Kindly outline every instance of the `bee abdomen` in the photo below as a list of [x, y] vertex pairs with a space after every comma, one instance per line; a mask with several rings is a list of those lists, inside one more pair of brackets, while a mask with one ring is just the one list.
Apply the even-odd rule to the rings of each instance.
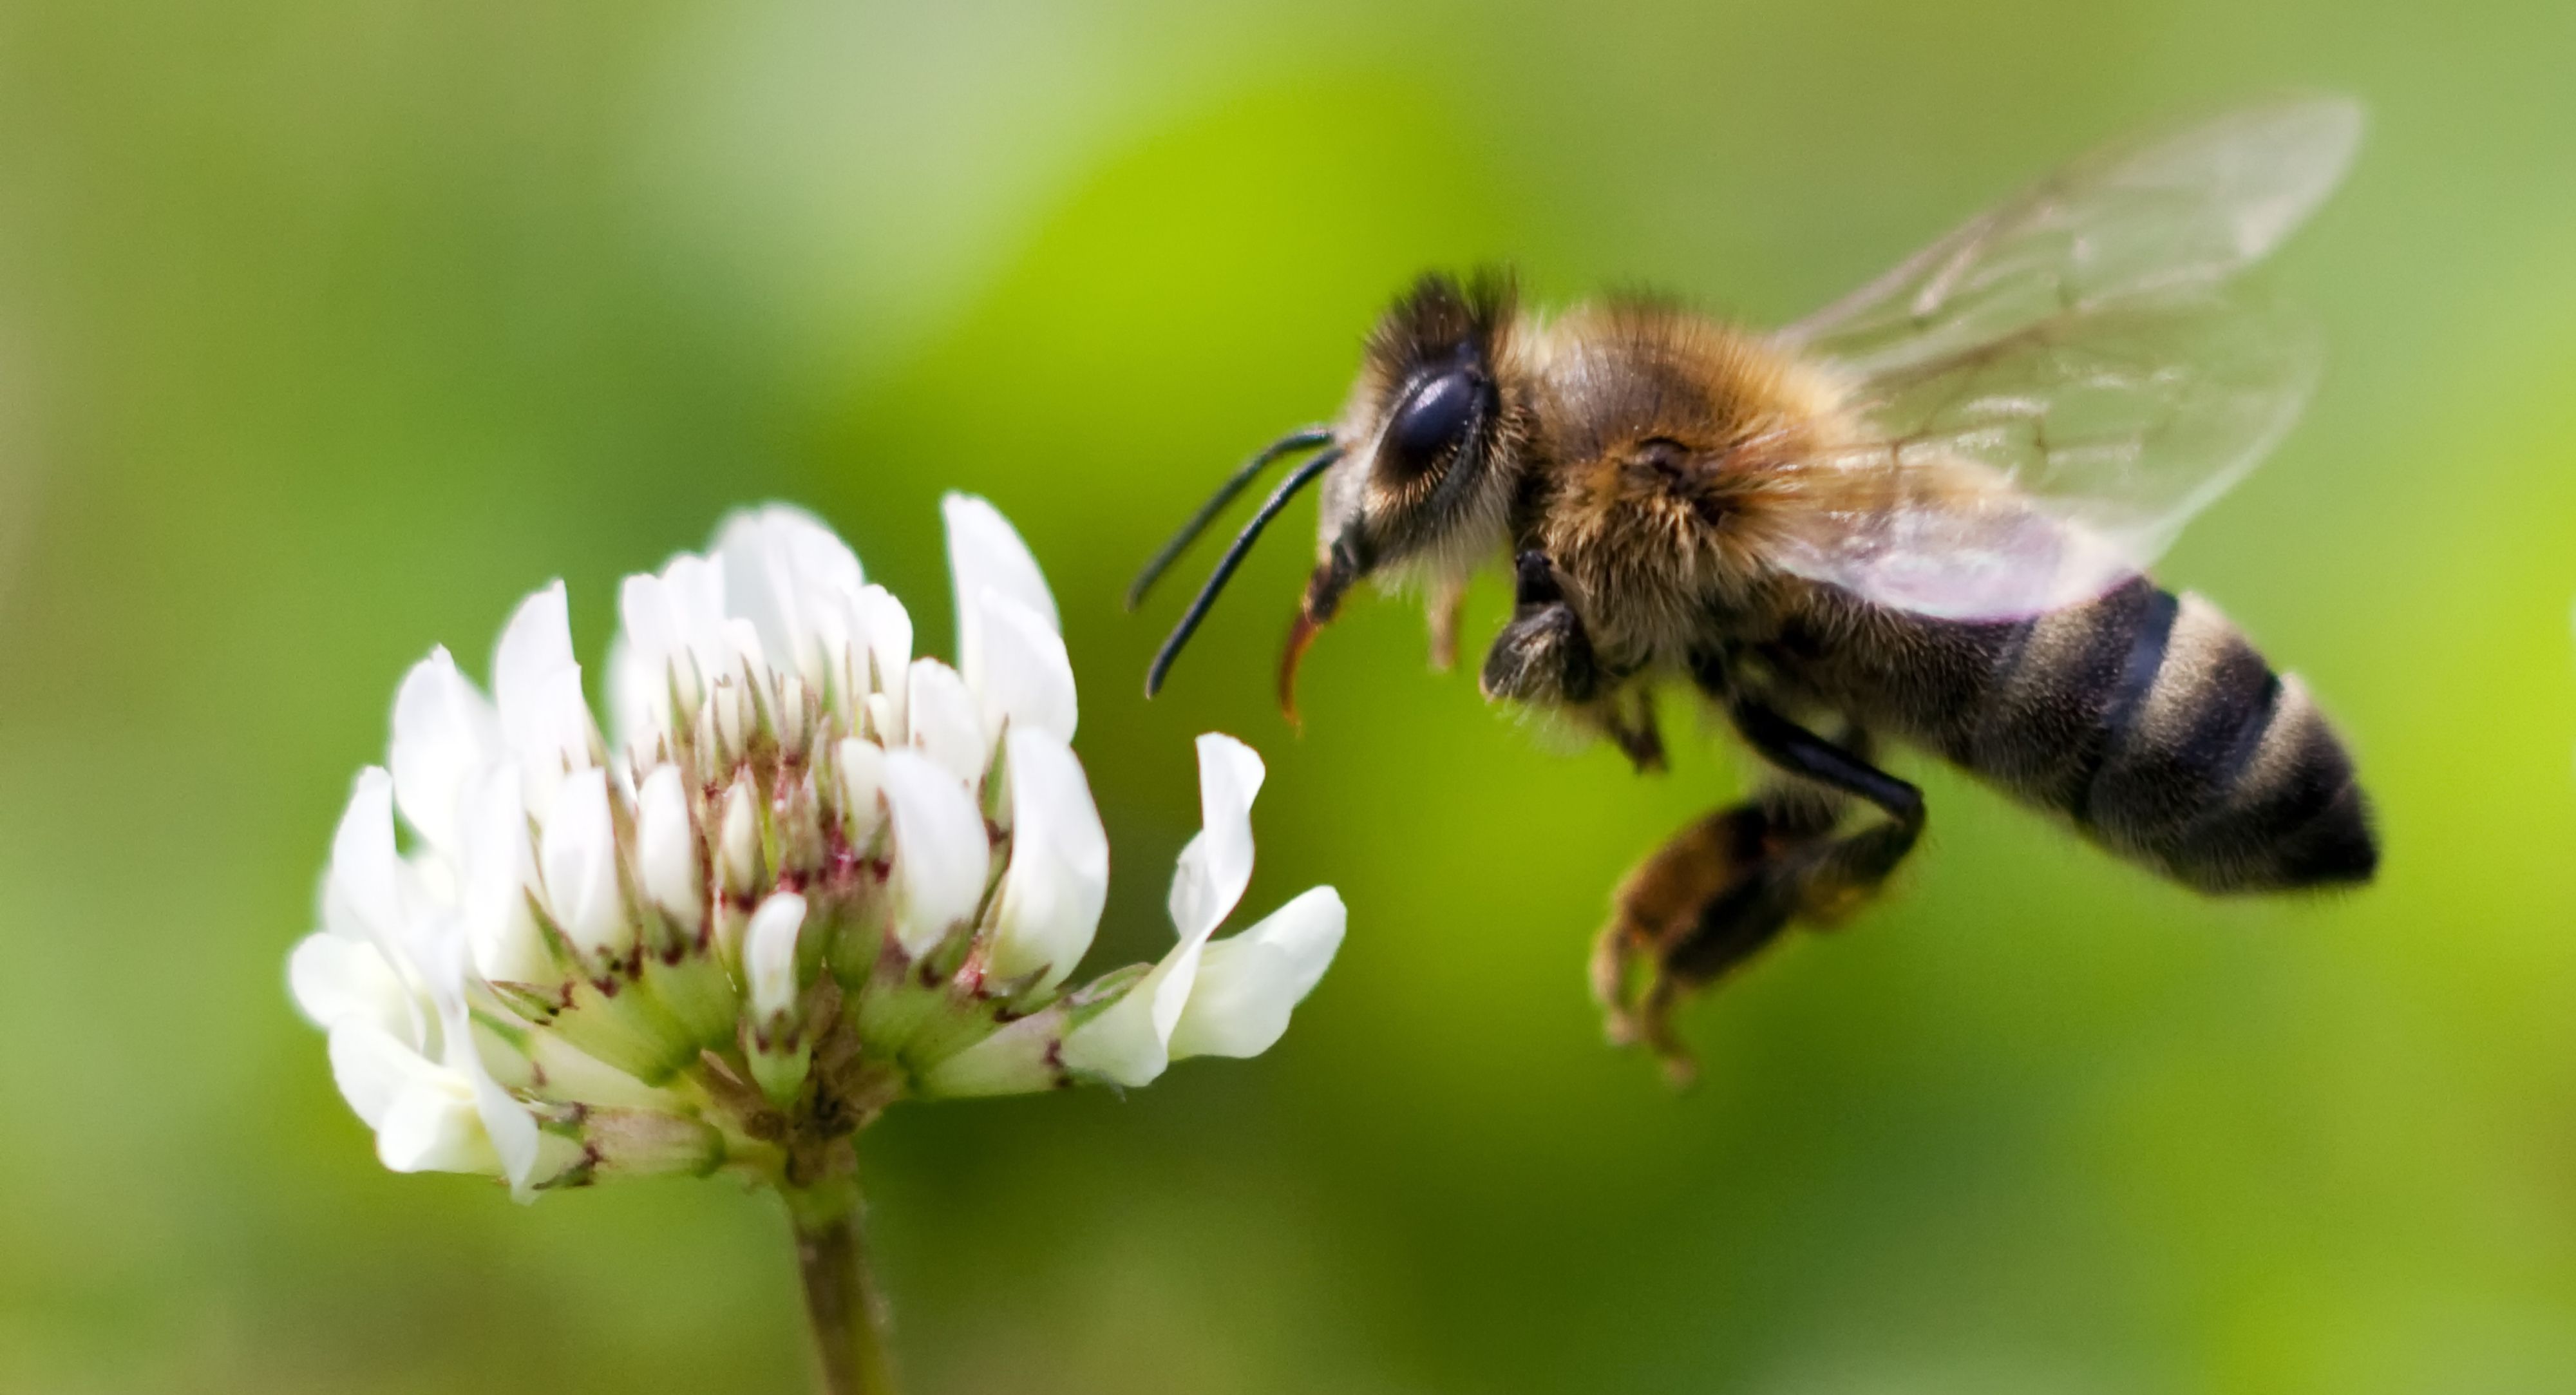
[[2204, 891], [2255, 891], [2362, 882], [2376, 870], [2377, 848], [2350, 756], [2297, 678], [2277, 675], [2231, 622], [2197, 595], [2174, 596], [2140, 578], [2090, 603], [2034, 619], [1999, 663], [1992, 699], [1960, 757], [1971, 767], [2039, 802], [2060, 808], [2102, 844]]

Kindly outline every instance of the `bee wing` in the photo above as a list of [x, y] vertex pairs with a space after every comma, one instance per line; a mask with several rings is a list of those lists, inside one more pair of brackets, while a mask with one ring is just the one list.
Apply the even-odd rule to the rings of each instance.
[[2244, 108], [2184, 131], [2092, 155], [1950, 234], [1857, 293], [1783, 332], [1784, 341], [1843, 374], [1862, 437], [1788, 471], [1778, 486], [1798, 496], [1778, 544], [1784, 567], [1894, 606], [1955, 619], [2021, 616], [2083, 600], [2155, 559], [2193, 515], [2250, 471], [2293, 422], [2318, 374], [2318, 341], [2298, 318], [2227, 283], [2278, 245], [2324, 199], [2349, 163], [2361, 126], [2355, 105], [2310, 97]]
[[2363, 119], [2358, 104], [2336, 97], [2291, 97], [2241, 108], [2180, 131], [2115, 145], [2084, 158], [1966, 223], [1859, 290], [1781, 332], [1785, 341], [1811, 355], [1835, 361], [1860, 378], [1913, 369], [1992, 346], [2022, 332], [2128, 300], [2209, 290], [2265, 257], [2304, 221], [2340, 181], [2358, 144]]
[[1859, 409], [1867, 434], [1783, 470], [1774, 484], [1795, 506], [1779, 510], [1778, 561], [1795, 574], [1840, 585], [1881, 603], [1949, 619], [2008, 618], [2054, 609], [2095, 595], [2159, 557], [2189, 519], [2251, 471], [2294, 422], [2317, 378], [2322, 356], [2316, 335], [2296, 315], [2241, 294], [2203, 293], [2111, 308], [2033, 328], [2000, 345], [1870, 381]]

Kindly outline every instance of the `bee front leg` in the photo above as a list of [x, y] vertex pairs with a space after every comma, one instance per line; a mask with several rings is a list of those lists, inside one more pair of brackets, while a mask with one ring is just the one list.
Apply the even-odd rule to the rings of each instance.
[[1433, 672], [1445, 674], [1454, 668], [1457, 655], [1457, 638], [1467, 596], [1466, 579], [1445, 576], [1432, 582], [1426, 608], [1429, 637], [1429, 662]]
[[1531, 550], [1516, 556], [1515, 614], [1490, 647], [1479, 684], [1487, 699], [1519, 702], [1556, 710], [1613, 742], [1641, 773], [1662, 771], [1667, 763], [1649, 691], [1605, 667], [1596, 654], [1586, 627], [1566, 597], [1552, 563], [1543, 552]]
[[1487, 699], [1566, 707], [1589, 704], [1602, 694], [1603, 673], [1584, 624], [1565, 597], [1553, 565], [1544, 553], [1535, 550], [1519, 552], [1515, 562], [1515, 610], [1512, 618], [1494, 640], [1481, 672], [1480, 686]]

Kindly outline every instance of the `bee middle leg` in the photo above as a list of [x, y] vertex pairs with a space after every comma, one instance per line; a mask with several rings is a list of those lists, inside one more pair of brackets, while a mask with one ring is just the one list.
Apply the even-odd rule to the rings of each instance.
[[[1830, 742], [1756, 701], [1731, 702], [1729, 715], [1750, 744], [1780, 774], [1748, 801], [1716, 811], [1680, 831], [1629, 875], [1614, 895], [1614, 913], [1596, 943], [1591, 974], [1614, 1043], [1643, 1042], [1680, 1083], [1695, 1069], [1671, 1027], [1671, 1014], [1682, 998], [1715, 983], [1754, 957], [1794, 923], [1824, 928], [1837, 922], [1874, 893], [1918, 841], [1925, 814], [1919, 789], [1872, 766], [1862, 751]], [[1840, 832], [1854, 798], [1883, 815], [1856, 832]]]

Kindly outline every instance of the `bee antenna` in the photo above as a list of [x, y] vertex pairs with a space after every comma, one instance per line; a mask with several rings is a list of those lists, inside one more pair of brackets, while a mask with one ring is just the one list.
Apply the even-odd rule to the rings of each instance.
[[1144, 689], [1149, 698], [1157, 694], [1177, 656], [1213, 606], [1215, 600], [1273, 518], [1299, 493], [1329, 469], [1343, 454], [1338, 448], [1327, 449], [1306, 462], [1277, 487], [1235, 538], [1152, 661]]
[[1272, 463], [1282, 457], [1328, 444], [1334, 439], [1330, 427], [1317, 425], [1298, 429], [1263, 448], [1231, 474], [1142, 569], [1125, 594], [1125, 608], [1132, 612], [1140, 605], [1149, 589], [1233, 499]]

